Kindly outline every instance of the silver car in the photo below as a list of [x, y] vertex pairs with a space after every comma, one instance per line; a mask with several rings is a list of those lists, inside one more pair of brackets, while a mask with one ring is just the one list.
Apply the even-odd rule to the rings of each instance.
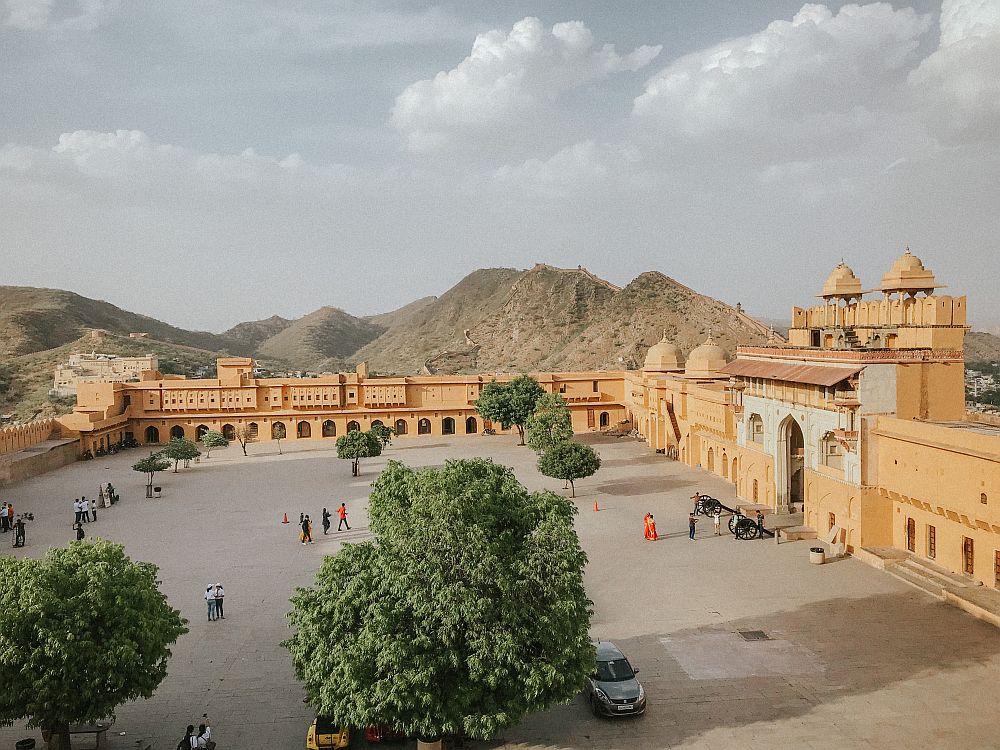
[[596, 716], [621, 716], [642, 714], [647, 706], [644, 688], [635, 677], [639, 670], [633, 668], [625, 656], [612, 642], [598, 641], [594, 643], [596, 650], [596, 670], [586, 679], [585, 690], [592, 710]]

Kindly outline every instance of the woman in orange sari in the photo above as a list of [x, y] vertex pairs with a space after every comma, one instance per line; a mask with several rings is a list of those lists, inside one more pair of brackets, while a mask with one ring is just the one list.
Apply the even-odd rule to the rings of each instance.
[[657, 541], [658, 537], [656, 529], [655, 521], [652, 514], [647, 514], [647, 534], [646, 538], [651, 541]]

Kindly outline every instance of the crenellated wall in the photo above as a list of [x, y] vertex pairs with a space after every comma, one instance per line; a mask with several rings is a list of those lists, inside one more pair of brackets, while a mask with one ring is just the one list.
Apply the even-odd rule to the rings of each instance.
[[24, 424], [7, 427], [0, 429], [0, 455], [15, 453], [43, 442], [58, 434], [58, 423], [53, 419], [45, 419]]

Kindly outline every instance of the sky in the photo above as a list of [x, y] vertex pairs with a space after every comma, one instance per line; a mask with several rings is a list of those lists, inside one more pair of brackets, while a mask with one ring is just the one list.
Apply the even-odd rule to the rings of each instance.
[[1000, 0], [948, 0], [861, 4], [720, 0], [488, 2], [269, 1], [0, 0], [0, 283], [64, 288], [190, 328], [220, 331], [242, 320], [299, 316], [327, 304], [361, 315], [386, 311], [447, 289], [477, 267], [582, 266], [621, 286], [644, 271], [658, 270], [704, 293], [769, 318], [788, 319], [792, 305], [811, 305], [829, 271], [843, 258], [871, 289], [907, 245], [947, 286], [946, 293], [965, 294], [975, 327], [1000, 326], [1000, 178]]

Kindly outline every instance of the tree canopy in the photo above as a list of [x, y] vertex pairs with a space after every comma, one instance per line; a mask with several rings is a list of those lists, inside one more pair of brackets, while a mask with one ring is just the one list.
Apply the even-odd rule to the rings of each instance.
[[151, 452], [150, 455], [136, 462], [132, 467], [132, 470], [147, 474], [147, 487], [151, 487], [154, 481], [155, 473], [168, 469], [170, 465], [170, 461], [160, 452]]
[[538, 463], [538, 469], [545, 476], [569, 481], [571, 488], [571, 496], [575, 498], [575, 480], [593, 475], [601, 467], [601, 461], [594, 449], [587, 445], [571, 441], [567, 441], [555, 445], [540, 456]]
[[520, 721], [526, 714], [575, 697], [594, 666], [595, 651], [588, 636], [591, 608], [582, 583], [586, 559], [573, 526], [574, 506], [553, 492], [528, 492], [509, 469], [484, 458], [447, 462], [442, 469], [414, 470], [392, 460], [373, 485], [369, 511], [374, 540], [344, 547], [335, 557], [326, 557], [312, 587], [296, 590], [289, 619], [296, 633], [285, 643], [312, 707], [340, 724], [355, 726], [382, 724], [427, 737], [461, 734], [483, 740]]
[[479, 398], [475, 403], [477, 410], [482, 418], [500, 423], [503, 429], [517, 428], [520, 440], [519, 444], [524, 445], [524, 426], [527, 420], [535, 410], [537, 402], [546, 392], [533, 377], [521, 375], [506, 383], [494, 381], [484, 386]]
[[207, 453], [206, 457], [210, 458], [211, 451], [216, 448], [228, 447], [229, 441], [222, 432], [214, 430], [209, 430], [203, 434], [201, 440], [202, 444], [206, 449]]
[[201, 451], [193, 441], [185, 438], [172, 438], [164, 448], [162, 452], [164, 456], [174, 462], [174, 472], [177, 473], [179, 461], [188, 461], [201, 455]]
[[369, 430], [378, 437], [384, 447], [388, 445], [394, 434], [394, 430], [381, 423], [379, 424], [373, 424]]
[[361, 458], [381, 456], [383, 443], [379, 435], [372, 431], [363, 432], [358, 430], [353, 430], [337, 438], [336, 442], [337, 456], [341, 459], [348, 459], [352, 461], [352, 476], [358, 476], [359, 470], [359, 462]]
[[44, 559], [0, 557], [0, 714], [0, 720], [13, 721], [27, 717], [30, 725], [52, 730], [56, 747], [69, 748], [68, 724], [94, 722], [112, 715], [117, 705], [140, 698], [149, 698], [166, 676], [170, 647], [187, 630], [179, 612], [171, 607], [158, 587], [156, 565], [129, 560], [120, 544], [98, 542], [73, 542], [68, 549], [51, 548]]
[[534, 413], [528, 417], [525, 426], [525, 432], [527, 445], [537, 452], [542, 453], [559, 443], [571, 440], [573, 436], [572, 418], [569, 409], [561, 395], [557, 393], [546, 393], [538, 399]]
[[241, 447], [244, 456], [248, 456], [246, 447], [248, 443], [253, 441], [256, 437], [255, 431], [248, 425], [239, 425], [235, 431], [235, 436]]

